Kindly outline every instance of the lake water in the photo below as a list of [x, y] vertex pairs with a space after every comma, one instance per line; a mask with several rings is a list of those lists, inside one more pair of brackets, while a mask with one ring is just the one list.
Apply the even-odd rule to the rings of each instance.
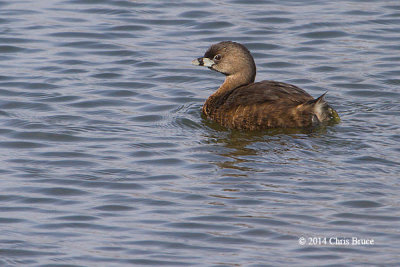
[[[0, 1], [0, 266], [188, 266], [343, 265], [371, 265], [400, 266], [400, 241], [400, 4], [399, 0], [281, 1], [277, 0], [177, 1], [48, 0], [32, 1]], [[223, 81], [224, 75], [191, 65], [191, 60], [202, 55], [210, 45], [223, 40], [234, 40], [245, 44], [253, 53], [258, 69], [257, 80], [269, 79], [296, 84], [316, 97], [328, 90], [327, 100], [341, 115], [342, 123], [314, 132], [293, 132], [271, 131], [252, 133], [225, 130], [201, 118], [201, 107], [205, 100]], [[351, 244], [353, 238], [373, 240], [373, 244]]]

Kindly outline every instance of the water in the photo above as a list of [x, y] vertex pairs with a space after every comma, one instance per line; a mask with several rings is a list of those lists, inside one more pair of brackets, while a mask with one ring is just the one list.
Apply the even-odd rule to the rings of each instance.
[[[400, 161], [400, 6], [398, 0], [286, 1], [127, 1], [55, 0], [27, 1], [0, 1], [0, 155], [1, 159], [0, 200], [0, 266], [121, 266], [144, 265], [190, 266], [335, 265], [399, 265], [400, 237], [399, 185]], [[268, 131], [261, 133], [246, 133], [222, 129], [200, 118], [203, 101], [222, 83], [224, 77], [217, 73], [190, 65], [191, 60], [203, 54], [209, 45], [222, 40], [232, 40], [244, 43], [253, 53], [258, 69], [257, 80], [270, 79], [297, 84], [315, 97], [327, 91], [327, 100], [341, 115], [342, 123], [314, 133]], [[345, 240], [353, 237], [375, 240], [373, 245], [332, 245], [328, 241]], [[327, 238], [328, 244], [308, 244], [311, 237]], [[306, 237], [307, 245], [299, 245], [299, 237]]]

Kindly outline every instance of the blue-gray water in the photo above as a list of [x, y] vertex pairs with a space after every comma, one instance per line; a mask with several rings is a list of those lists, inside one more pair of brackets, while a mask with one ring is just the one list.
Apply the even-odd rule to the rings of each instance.
[[[399, 265], [400, 239], [399, 177], [400, 171], [400, 6], [399, 0], [283, 1], [247, 1], [243, 0], [211, 1], [46, 0], [34, 1], [0, 1], [0, 266], [117, 266], [140, 265], [196, 266], [331, 265]], [[222, 40], [232, 40], [244, 43], [253, 53], [258, 69], [257, 80], [270, 79], [296, 84], [316, 97], [328, 90], [327, 100], [341, 115], [342, 123], [314, 133], [269, 131], [262, 133], [231, 132], [217, 127], [200, 118], [203, 101], [223, 82], [223, 75], [190, 65], [191, 60], [203, 54], [209, 45]], [[299, 237], [326, 237], [374, 239], [374, 245], [299, 245]]]

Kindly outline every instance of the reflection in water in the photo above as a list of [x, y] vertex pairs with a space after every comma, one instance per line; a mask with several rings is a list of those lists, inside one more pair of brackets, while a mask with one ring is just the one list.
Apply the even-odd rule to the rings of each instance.
[[252, 131], [230, 130], [223, 127], [216, 123], [209, 120], [203, 119], [203, 123], [208, 131], [204, 131], [203, 136], [208, 144], [212, 143], [219, 145], [219, 151], [213, 151], [225, 160], [218, 160], [213, 163], [221, 169], [232, 169], [241, 171], [242, 173], [233, 175], [240, 176], [246, 176], [252, 172], [264, 172], [265, 168], [260, 168], [260, 164], [271, 162], [283, 164], [288, 164], [287, 160], [279, 160], [280, 156], [284, 159], [288, 152], [292, 150], [303, 150], [310, 153], [318, 152], [318, 146], [301, 145], [302, 140], [310, 141], [314, 138], [317, 138], [326, 134], [330, 126], [322, 126], [311, 129], [271, 129], [260, 131]]

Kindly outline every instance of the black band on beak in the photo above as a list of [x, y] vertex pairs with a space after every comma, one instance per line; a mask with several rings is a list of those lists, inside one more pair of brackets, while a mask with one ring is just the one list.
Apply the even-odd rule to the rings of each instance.
[[199, 63], [199, 66], [204, 66], [203, 58], [201, 57], [197, 59]]

